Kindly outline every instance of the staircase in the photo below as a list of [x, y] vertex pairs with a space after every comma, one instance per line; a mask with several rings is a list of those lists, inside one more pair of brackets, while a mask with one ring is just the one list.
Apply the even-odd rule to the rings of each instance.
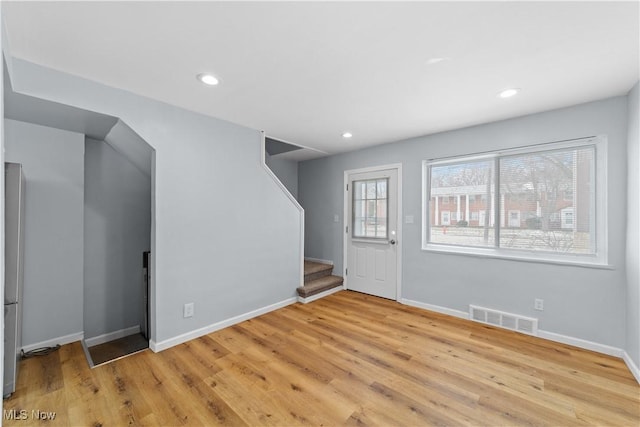
[[307, 303], [342, 289], [343, 279], [342, 277], [332, 275], [333, 265], [304, 260], [304, 286], [297, 288], [299, 302]]

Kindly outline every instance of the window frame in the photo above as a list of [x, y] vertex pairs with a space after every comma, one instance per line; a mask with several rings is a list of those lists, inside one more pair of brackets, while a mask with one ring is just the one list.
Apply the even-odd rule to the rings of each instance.
[[[388, 191], [389, 187], [389, 177], [384, 178], [358, 180], [354, 180], [352, 183], [353, 188], [352, 195], [352, 211], [351, 213], [352, 221], [351, 225], [352, 229], [352, 237], [357, 240], [364, 241], [389, 241], [389, 195]], [[377, 213], [377, 202], [381, 200], [385, 200], [385, 236], [381, 237], [373, 236], [375, 237], [367, 236], [357, 236], [355, 232], [356, 230], [356, 217], [354, 213], [356, 201], [361, 201], [365, 202], [374, 201], [376, 206], [376, 214], [375, 218], [376, 222], [376, 235], [377, 233], [378, 219], [381, 218]], [[370, 182], [375, 181], [376, 193], [376, 199], [370, 199], [365, 195], [365, 199], [356, 199], [355, 183], [360, 182]], [[385, 198], [383, 199], [378, 199], [378, 181], [385, 181]], [[365, 216], [365, 230], [368, 217]]]
[[[607, 214], [608, 208], [607, 193], [607, 137], [602, 135], [571, 140], [545, 143], [489, 152], [423, 160], [422, 166], [422, 250], [430, 252], [484, 257], [524, 261], [612, 269], [608, 262], [608, 225]], [[594, 200], [595, 250], [593, 254], [574, 254], [546, 252], [522, 249], [504, 248], [497, 246], [481, 247], [429, 242], [430, 230], [430, 205], [431, 167], [483, 160], [494, 160], [495, 181], [493, 185], [493, 191], [499, 194], [500, 184], [500, 158], [509, 156], [531, 154], [548, 151], [576, 149], [582, 147], [594, 147], [594, 171], [595, 195]], [[494, 222], [495, 242], [499, 242], [501, 227], [507, 228], [507, 217], [504, 226], [500, 226], [500, 197], [495, 197], [492, 213]]]

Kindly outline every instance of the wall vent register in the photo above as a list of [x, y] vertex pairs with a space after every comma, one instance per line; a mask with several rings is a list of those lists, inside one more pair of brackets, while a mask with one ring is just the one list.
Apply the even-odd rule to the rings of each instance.
[[487, 308], [471, 305], [469, 307], [470, 320], [479, 322], [527, 334], [537, 336], [538, 332], [538, 319]]

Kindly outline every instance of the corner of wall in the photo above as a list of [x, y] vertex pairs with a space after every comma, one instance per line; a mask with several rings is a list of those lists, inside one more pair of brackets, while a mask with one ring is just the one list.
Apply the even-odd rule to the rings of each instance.
[[[0, 69], [0, 103], [0, 164], [4, 164], [4, 154], [5, 150], [4, 139], [4, 84], [5, 60], [3, 60], [2, 69]], [[3, 243], [5, 239], [4, 232], [4, 173], [0, 178], [0, 238]], [[8, 40], [5, 34], [6, 30], [2, 13], [2, 6], [0, 3], [0, 46], [4, 57], [4, 53], [9, 51], [5, 46]], [[4, 316], [0, 322], [0, 360], [4, 360]], [[4, 277], [4, 243], [0, 247], [0, 277]], [[4, 301], [4, 286], [0, 286], [0, 300]], [[3, 368], [0, 372], [0, 384], [4, 384], [4, 372]]]
[[627, 301], [626, 326], [627, 330], [626, 337], [626, 347], [625, 360], [636, 377], [639, 378], [638, 371], [640, 364], [640, 242], [638, 237], [640, 233], [640, 104], [640, 82], [637, 82], [627, 95], [628, 120], [627, 125], [627, 190], [626, 259]]

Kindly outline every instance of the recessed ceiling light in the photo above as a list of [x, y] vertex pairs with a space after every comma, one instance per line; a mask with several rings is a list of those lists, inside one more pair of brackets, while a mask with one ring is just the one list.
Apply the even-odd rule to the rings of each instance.
[[520, 92], [520, 89], [518, 88], [509, 88], [511, 89], [506, 89], [500, 92], [498, 95], [501, 98], [509, 98], [514, 96]]
[[353, 137], [352, 133], [348, 132], [346, 132], [342, 134], [342, 137], [345, 138], [351, 138]]
[[432, 65], [446, 61], [452, 59], [449, 57], [433, 57], [429, 59], [428, 58], [427, 63], [428, 65]]
[[212, 74], [206, 73], [201, 73], [197, 75], [197, 79], [203, 83], [207, 85], [213, 86], [219, 84], [219, 80], [214, 76]]

